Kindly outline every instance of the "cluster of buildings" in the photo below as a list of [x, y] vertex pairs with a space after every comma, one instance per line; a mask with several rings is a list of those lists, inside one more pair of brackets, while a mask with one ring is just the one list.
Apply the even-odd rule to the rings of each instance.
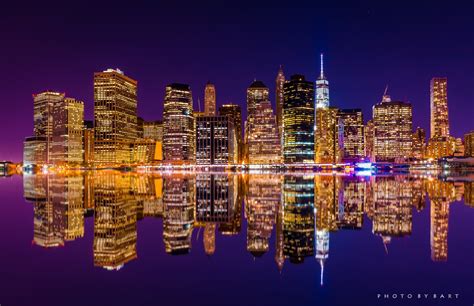
[[58, 247], [83, 237], [85, 220], [94, 216], [93, 247], [94, 265], [115, 271], [137, 257], [137, 223], [144, 218], [162, 218], [164, 252], [173, 255], [189, 253], [196, 240], [192, 239], [194, 230], [199, 230], [206, 255], [213, 255], [218, 249], [216, 236], [228, 237], [241, 234], [246, 235], [246, 251], [256, 258], [271, 253], [280, 272], [286, 262], [297, 263], [316, 259], [323, 269], [329, 258], [331, 235], [340, 230], [361, 230], [365, 225], [366, 217], [371, 220], [372, 232], [381, 242], [381, 246], [388, 252], [392, 238], [408, 237], [412, 234], [414, 213], [425, 210], [429, 198], [431, 257], [433, 261], [446, 261], [448, 257], [448, 232], [450, 212], [450, 204], [464, 197], [465, 204], [474, 208], [474, 182], [453, 182], [404, 176], [346, 177], [335, 175], [308, 175], [304, 176], [272, 174], [247, 175], [202, 173], [198, 174], [178, 173], [159, 175], [140, 175], [133, 172], [100, 171], [96, 172], [68, 172], [68, 175], [42, 174], [24, 176], [24, 197], [34, 208], [33, 244], [46, 248]]
[[362, 109], [340, 109], [330, 105], [329, 84], [323, 69], [323, 57], [321, 54], [321, 72], [315, 82], [308, 80], [302, 75], [296, 74], [287, 79], [281, 65], [276, 78], [275, 101], [276, 113], [269, 98], [270, 89], [261, 81], [256, 80], [247, 88], [246, 107], [247, 116], [243, 120], [241, 105], [228, 103], [217, 107], [215, 86], [208, 81], [204, 91], [204, 111], [194, 111], [191, 87], [186, 84], [173, 83], [166, 86], [162, 120], [147, 122], [137, 115], [137, 82], [116, 68], [94, 73], [94, 121], [84, 121], [84, 103], [59, 92], [47, 91], [33, 95], [34, 105], [34, 135], [24, 140], [24, 165], [51, 165], [73, 167], [83, 166], [98, 168], [156, 164], [175, 165], [221, 166], [236, 165], [265, 165], [336, 164], [369, 160], [375, 162], [405, 162], [411, 160], [436, 159], [447, 156], [474, 156], [474, 131], [466, 135], [464, 141], [450, 135], [446, 78], [433, 78], [430, 85], [431, 121], [430, 137], [427, 142], [425, 129], [413, 128], [412, 105], [408, 102], [392, 100], [386, 90], [380, 103], [373, 106], [372, 118], [365, 123]]

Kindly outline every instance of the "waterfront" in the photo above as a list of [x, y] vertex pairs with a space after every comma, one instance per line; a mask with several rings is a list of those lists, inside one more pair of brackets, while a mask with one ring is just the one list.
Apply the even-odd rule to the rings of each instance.
[[380, 299], [377, 294], [459, 294], [458, 299], [415, 299], [404, 302], [416, 305], [462, 305], [472, 301], [472, 265], [473, 181], [442, 181], [430, 176], [368, 176], [269, 174], [180, 174], [148, 175], [110, 171], [61, 174], [41, 174], [8, 177], [0, 180], [0, 192], [2, 196], [0, 233], [3, 244], [0, 301], [2, 305], [59, 305], [110, 304], [133, 305], [163, 304], [250, 305], [339, 305], [400, 305], [400, 299]]

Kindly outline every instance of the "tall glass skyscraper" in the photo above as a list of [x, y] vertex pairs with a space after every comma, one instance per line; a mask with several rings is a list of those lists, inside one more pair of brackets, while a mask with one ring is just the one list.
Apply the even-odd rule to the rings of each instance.
[[314, 163], [314, 85], [311, 81], [306, 81], [304, 75], [293, 75], [290, 80], [284, 84], [283, 126], [283, 134], [284, 138], [283, 153], [285, 163]]
[[205, 87], [204, 104], [204, 111], [205, 115], [209, 116], [213, 116], [216, 115], [216, 90], [214, 84], [208, 82]]
[[328, 107], [329, 105], [329, 83], [327, 79], [324, 74], [323, 58], [323, 54], [321, 54], [320, 57], [321, 63], [321, 67], [320, 74], [316, 82], [316, 108]]
[[178, 164], [189, 164], [194, 162], [195, 158], [195, 123], [193, 115], [193, 107], [192, 94], [189, 85], [174, 83], [166, 86], [166, 91], [164, 105], [164, 112], [163, 116], [164, 124], [163, 135], [164, 149], [164, 157], [166, 162]]

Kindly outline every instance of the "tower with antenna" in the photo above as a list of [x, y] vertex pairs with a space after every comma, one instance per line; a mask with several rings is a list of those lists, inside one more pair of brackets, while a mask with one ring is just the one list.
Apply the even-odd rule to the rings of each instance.
[[316, 81], [316, 95], [315, 99], [316, 103], [316, 108], [330, 107], [329, 106], [329, 83], [325, 75], [324, 74], [324, 56], [322, 52], [320, 55], [320, 74], [317, 80]]

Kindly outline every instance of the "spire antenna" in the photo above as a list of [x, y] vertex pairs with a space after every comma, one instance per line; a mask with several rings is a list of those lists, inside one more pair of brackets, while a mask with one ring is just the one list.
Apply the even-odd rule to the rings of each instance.
[[320, 78], [323, 79], [324, 77], [324, 72], [323, 57], [323, 53], [321, 53], [320, 56], [320, 68], [321, 66], [320, 74]]

